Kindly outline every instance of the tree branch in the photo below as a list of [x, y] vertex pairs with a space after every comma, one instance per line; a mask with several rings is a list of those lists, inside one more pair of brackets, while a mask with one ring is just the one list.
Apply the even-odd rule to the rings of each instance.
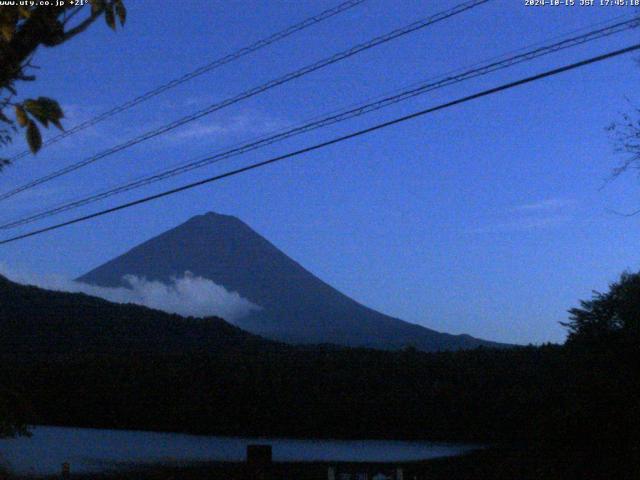
[[74, 11], [64, 18], [63, 25], [67, 26], [66, 25], [75, 15], [81, 11], [83, 7], [81, 6], [74, 8]]
[[86, 30], [104, 11], [104, 6], [94, 12], [92, 12], [90, 16], [73, 28], [65, 32], [61, 39], [60, 43], [64, 43], [78, 34]]

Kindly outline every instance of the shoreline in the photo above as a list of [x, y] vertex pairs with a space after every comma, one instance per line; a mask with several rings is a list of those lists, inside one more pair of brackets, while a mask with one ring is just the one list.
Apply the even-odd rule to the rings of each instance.
[[[620, 480], [637, 478], [638, 468], [623, 452], [607, 452], [598, 454], [588, 448], [576, 450], [528, 445], [509, 446], [503, 445], [477, 450], [454, 456], [442, 457], [419, 461], [396, 462], [274, 462], [268, 469], [271, 480], [327, 480], [327, 469], [331, 466], [352, 468], [352, 471], [366, 471], [387, 470], [399, 467], [403, 469], [405, 479], [433, 480], [558, 480], [615, 478]], [[218, 461], [183, 464], [156, 463], [132, 465], [117, 471], [112, 470], [99, 473], [71, 473], [69, 479], [76, 480], [173, 480], [245, 480], [253, 477], [248, 473], [246, 462], [222, 462]], [[59, 479], [61, 474], [38, 476], [3, 474], [0, 470], [0, 480]]]

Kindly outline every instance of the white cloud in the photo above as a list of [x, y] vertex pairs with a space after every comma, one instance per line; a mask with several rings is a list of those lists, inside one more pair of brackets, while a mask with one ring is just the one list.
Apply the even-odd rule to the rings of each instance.
[[520, 212], [546, 212], [562, 210], [575, 206], [575, 202], [572, 200], [560, 198], [551, 198], [517, 206], [513, 208], [513, 211]]
[[68, 279], [58, 275], [36, 275], [13, 272], [1, 265], [0, 269], [5, 276], [18, 283], [32, 285], [51, 290], [73, 292], [81, 292], [117, 303], [133, 303], [180, 315], [198, 317], [217, 316], [231, 322], [239, 319], [260, 308], [236, 292], [232, 292], [208, 279], [187, 272], [181, 277], [174, 278], [168, 283], [147, 280], [133, 275], [123, 277], [129, 287], [108, 288], [90, 285]]
[[234, 115], [225, 119], [211, 119], [191, 124], [187, 127], [181, 128], [165, 136], [165, 139], [173, 142], [194, 141], [217, 139], [222, 137], [248, 135], [262, 135], [273, 132], [285, 126], [284, 122], [274, 119], [262, 114], [254, 112], [255, 113], [242, 113]]
[[474, 229], [476, 233], [508, 232], [509, 231], [530, 231], [555, 227], [570, 222], [573, 218], [573, 212], [577, 203], [573, 200], [561, 198], [549, 198], [509, 208], [502, 216], [508, 218]]
[[561, 225], [571, 220], [570, 215], [558, 214], [549, 215], [518, 218], [511, 220], [477, 228], [474, 232], [478, 233], [504, 232], [513, 231], [528, 231], [548, 228]]

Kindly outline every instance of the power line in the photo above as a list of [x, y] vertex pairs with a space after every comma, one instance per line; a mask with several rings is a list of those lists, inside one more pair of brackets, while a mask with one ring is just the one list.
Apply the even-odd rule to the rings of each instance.
[[[139, 104], [197, 77], [277, 42], [305, 29], [337, 15], [368, 0], [348, 0], [334, 7], [321, 12], [272, 35], [211, 62], [181, 76], [161, 85], [126, 102], [75, 126], [49, 139], [43, 143], [43, 148], [59, 142], [63, 139], [97, 124], [113, 116], [130, 109]], [[31, 154], [30, 150], [26, 150], [10, 158], [10, 161], [18, 160]]]
[[166, 133], [188, 123], [192, 122], [216, 111], [256, 95], [335, 63], [400, 37], [414, 32], [441, 21], [459, 14], [488, 2], [492, 0], [471, 0], [462, 3], [450, 9], [415, 22], [363, 43], [275, 79], [225, 100], [211, 105], [206, 108], [145, 133], [128, 141], [37, 179], [0, 195], [0, 201], [11, 197], [19, 193], [77, 170], [120, 151]]
[[517, 55], [486, 63], [474, 68], [455, 75], [441, 76], [439, 80], [423, 83], [395, 94], [336, 113], [315, 120], [248, 143], [242, 144], [231, 149], [132, 181], [123, 185], [54, 207], [44, 211], [0, 225], [0, 229], [13, 228], [27, 224], [138, 188], [199, 168], [275, 143], [288, 138], [366, 114], [431, 91], [484, 75], [544, 56], [552, 53], [586, 43], [640, 26], [640, 17], [634, 18], [576, 36], [548, 45], [529, 50]]
[[358, 137], [441, 110], [494, 94], [536, 81], [632, 52], [640, 49], [640, 43], [631, 46], [564, 66], [489, 89], [445, 103], [366, 128], [358, 131], [279, 156], [194, 182], [159, 193], [67, 221], [19, 235], [0, 241], [1, 245], [27, 238], [47, 232], [102, 216], [194, 188], [269, 165]]

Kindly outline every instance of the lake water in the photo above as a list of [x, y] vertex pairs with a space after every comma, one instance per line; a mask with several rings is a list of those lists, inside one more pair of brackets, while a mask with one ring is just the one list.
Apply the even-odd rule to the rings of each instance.
[[159, 462], [184, 463], [206, 461], [245, 461], [247, 444], [260, 443], [272, 444], [274, 461], [332, 461], [395, 462], [421, 460], [462, 454], [476, 447], [467, 445], [421, 442], [363, 440], [352, 441], [332, 440], [267, 439], [203, 436], [169, 433], [53, 427], [42, 426], [32, 429], [32, 438], [0, 439], [0, 464], [17, 474], [41, 475], [59, 473], [63, 462], [70, 462], [72, 472], [99, 472], [132, 465]]

